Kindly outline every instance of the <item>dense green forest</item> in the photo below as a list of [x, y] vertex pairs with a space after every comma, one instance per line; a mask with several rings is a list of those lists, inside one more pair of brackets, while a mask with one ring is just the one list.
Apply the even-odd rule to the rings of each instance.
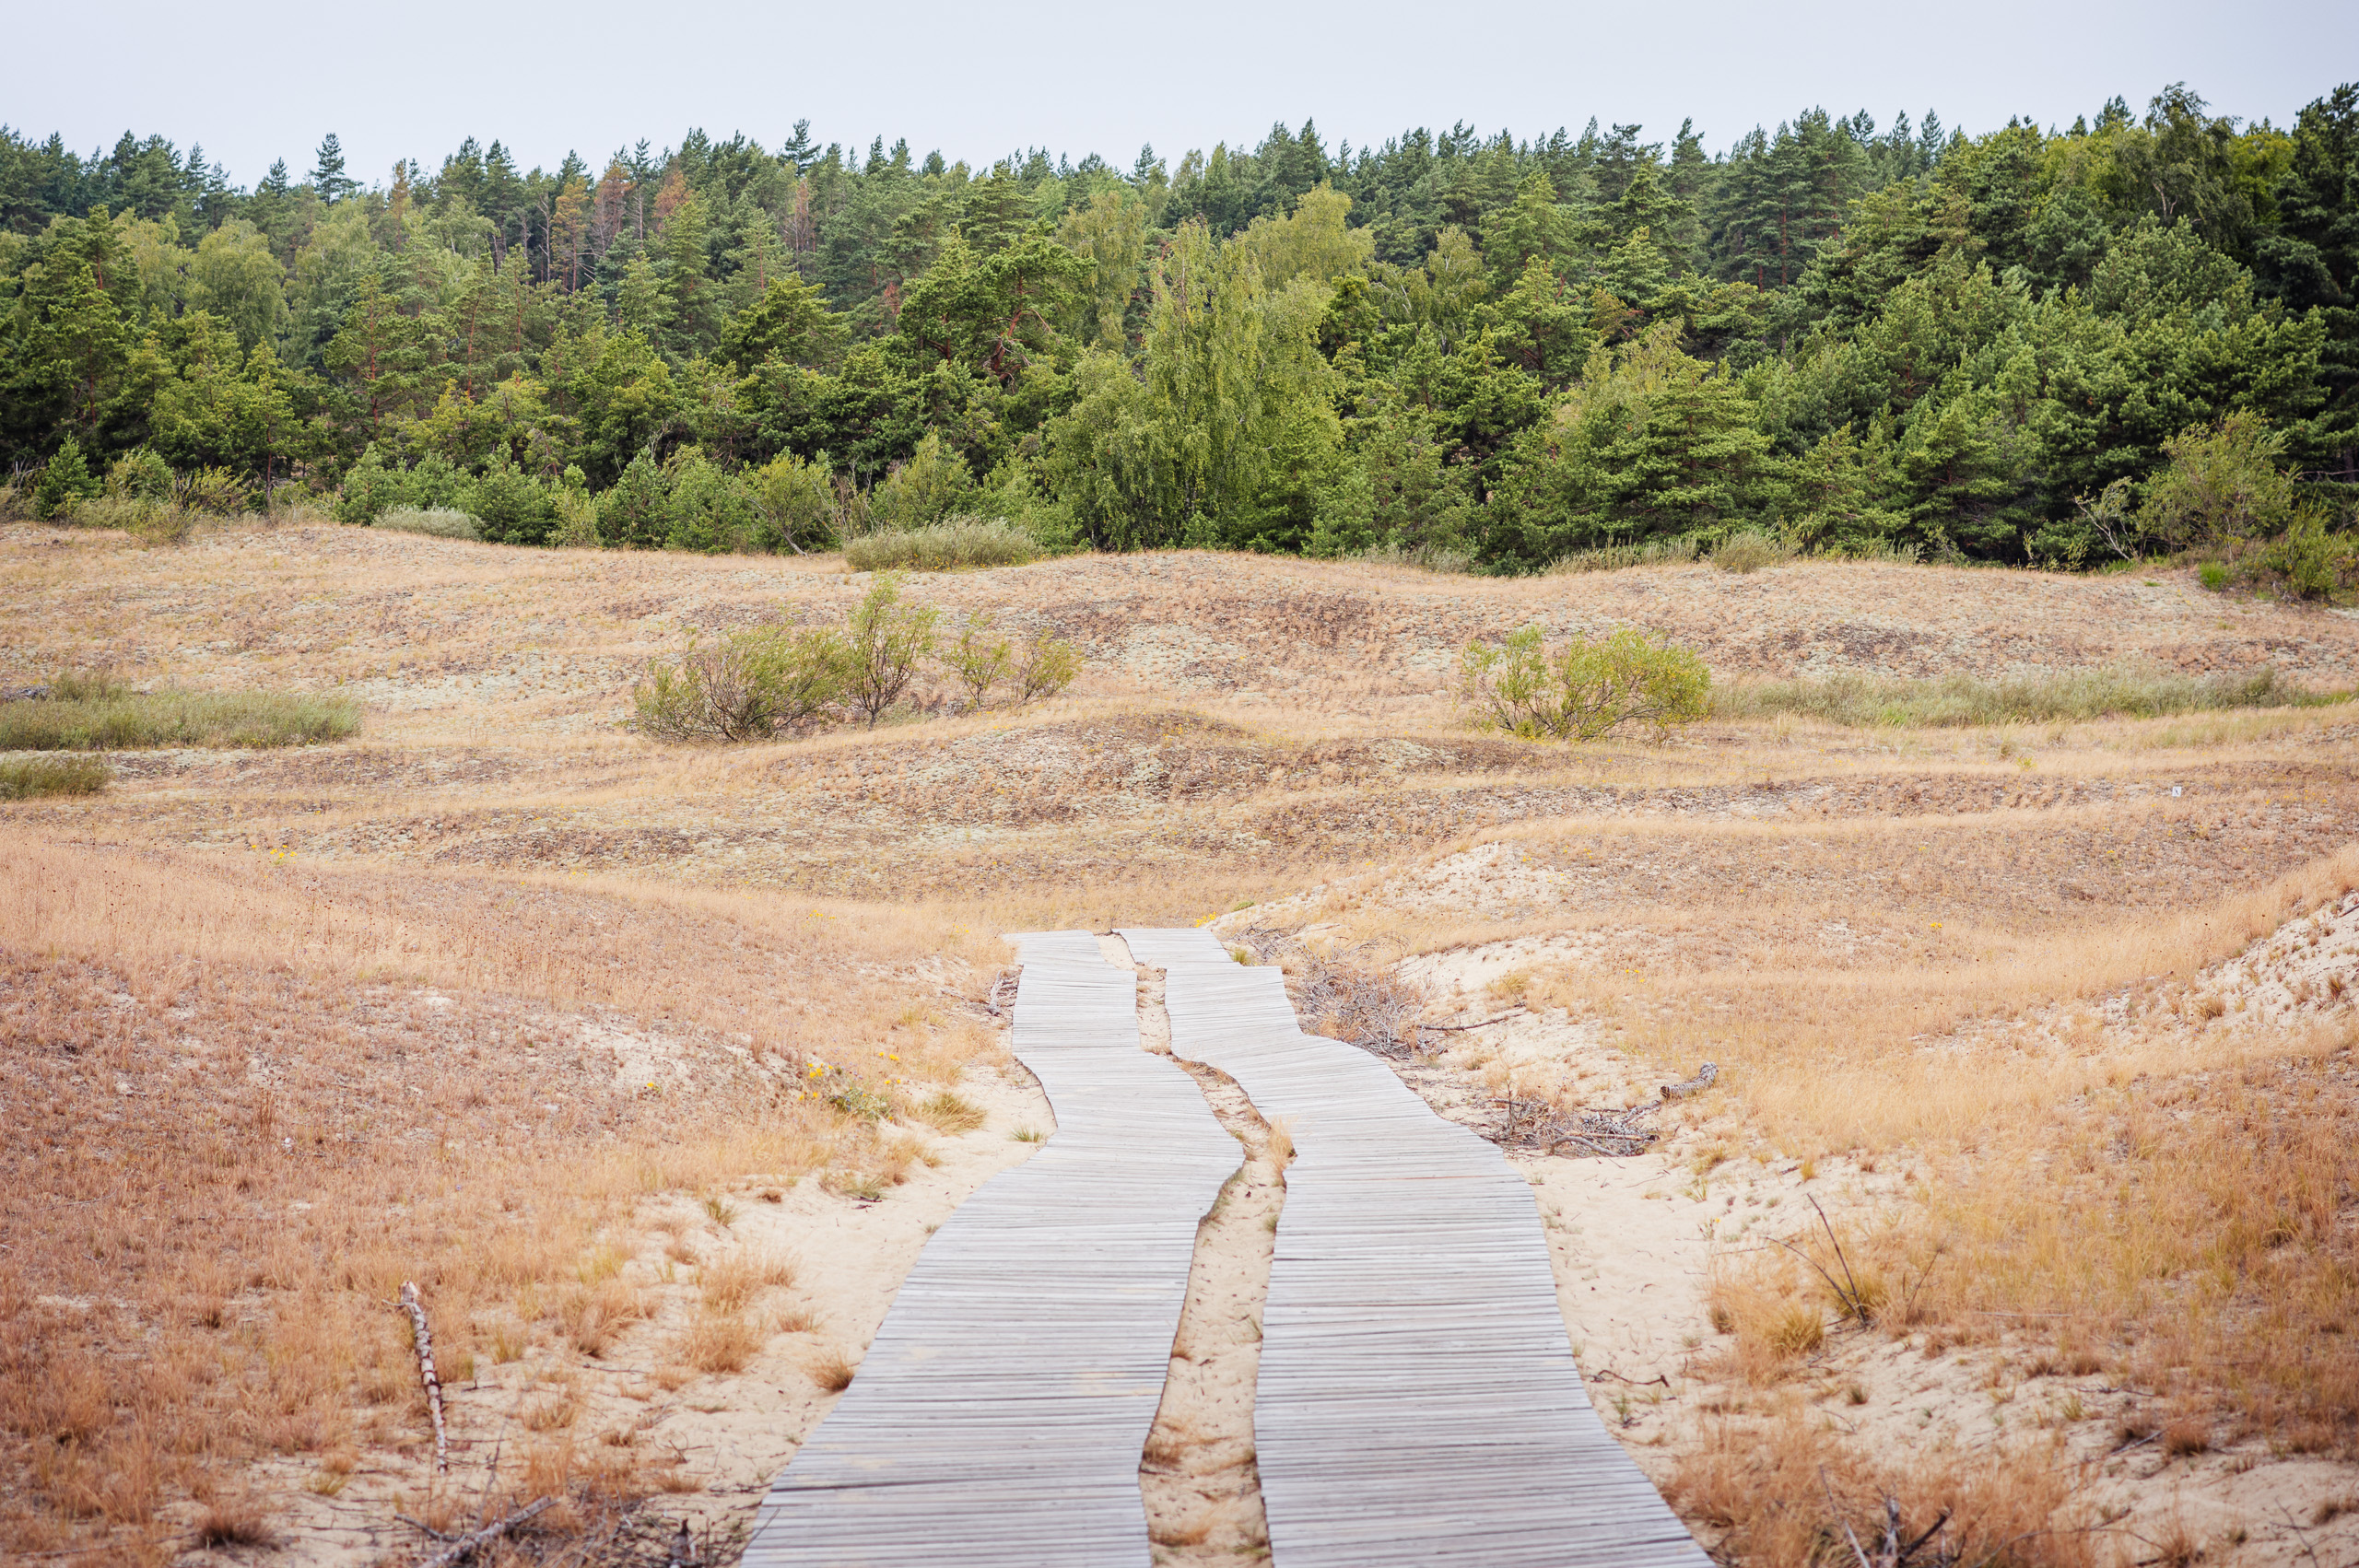
[[964, 515], [1010, 519], [1050, 547], [1205, 545], [1344, 556], [1381, 550], [1518, 573], [1596, 547], [1766, 530], [1806, 550], [2075, 566], [2301, 531], [2335, 541], [2359, 488], [2359, 92], [2346, 85], [2277, 126], [2239, 124], [2177, 85], [2139, 112], [2118, 99], [2060, 132], [2014, 121], [1984, 135], [1813, 111], [1711, 153], [1690, 123], [1661, 141], [1630, 125], [1526, 140], [1457, 127], [1357, 148], [1277, 125], [1258, 146], [1115, 165], [1029, 153], [979, 169], [892, 147], [687, 138], [523, 173], [497, 141], [362, 187], [330, 135], [300, 179], [280, 163], [249, 191], [160, 136], [86, 157], [0, 127], [0, 448], [22, 501], [51, 516], [107, 497], [181, 495], [217, 506], [309, 506], [358, 524], [398, 505], [465, 510], [496, 541], [713, 549], [811, 548], [844, 532]]

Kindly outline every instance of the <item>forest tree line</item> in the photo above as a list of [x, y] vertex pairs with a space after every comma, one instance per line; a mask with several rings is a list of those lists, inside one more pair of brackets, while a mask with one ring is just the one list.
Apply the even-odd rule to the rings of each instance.
[[1022, 153], [979, 169], [892, 147], [708, 138], [524, 172], [498, 141], [361, 184], [330, 135], [299, 179], [280, 163], [249, 190], [159, 136], [86, 157], [0, 126], [0, 461], [47, 514], [124, 488], [317, 506], [360, 523], [396, 505], [466, 510], [494, 540], [714, 549], [817, 547], [850, 530], [966, 515], [1008, 518], [1051, 547], [1215, 546], [1340, 556], [1387, 550], [1518, 573], [1599, 546], [1768, 530], [1808, 550], [2081, 566], [2230, 536], [2347, 529], [2359, 460], [2359, 91], [2343, 86], [2280, 127], [2230, 121], [2177, 85], [2137, 112], [2118, 98], [2060, 132], [2017, 121], [1981, 135], [1814, 111], [1709, 153], [1690, 123], [1661, 141], [1629, 124], [1533, 139], [1418, 131], [1358, 149], [1278, 124], [1258, 146], [1114, 164]]

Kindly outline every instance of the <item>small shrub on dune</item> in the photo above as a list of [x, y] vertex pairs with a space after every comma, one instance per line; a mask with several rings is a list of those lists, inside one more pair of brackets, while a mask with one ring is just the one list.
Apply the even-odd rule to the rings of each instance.
[[1536, 625], [1523, 627], [1495, 645], [1472, 640], [1461, 652], [1460, 692], [1483, 722], [1525, 738], [1590, 742], [1631, 722], [1651, 725], [1659, 736], [1705, 715], [1708, 705], [1709, 673], [1695, 653], [1625, 628], [1596, 642], [1579, 638], [1551, 647]]
[[734, 632], [709, 645], [693, 636], [678, 661], [654, 663], [635, 691], [631, 728], [652, 738], [674, 741], [753, 741], [807, 726], [827, 715], [844, 698], [850, 670], [850, 649], [841, 635], [830, 629], [772, 626]]

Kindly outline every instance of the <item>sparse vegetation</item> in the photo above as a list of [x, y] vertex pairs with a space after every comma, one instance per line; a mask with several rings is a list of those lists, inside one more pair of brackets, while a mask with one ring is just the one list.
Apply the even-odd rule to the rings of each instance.
[[1604, 545], [1575, 551], [1556, 557], [1545, 569], [1545, 575], [1554, 576], [1619, 570], [1643, 566], [1688, 563], [1696, 560], [1699, 542], [1692, 535], [1672, 535], [1632, 544]]
[[946, 649], [941, 649], [938, 609], [903, 601], [901, 579], [887, 574], [873, 584], [842, 627], [768, 626], [734, 631], [708, 643], [693, 631], [677, 660], [653, 661], [634, 691], [631, 728], [652, 738], [670, 741], [751, 742], [806, 731], [829, 722], [860, 721], [871, 729], [917, 691], [921, 672], [933, 661], [955, 685], [969, 711], [984, 708], [994, 688], [1012, 684], [1021, 705], [1051, 696], [1071, 683], [1080, 667], [1079, 651], [1042, 632], [1017, 647], [983, 617], [969, 615]]
[[67, 688], [62, 682], [47, 698], [0, 703], [0, 751], [73, 751], [175, 747], [264, 748], [324, 743], [347, 738], [360, 730], [360, 705], [347, 698], [319, 695], [259, 692], [139, 694], [114, 687], [102, 696], [80, 696], [53, 695]]
[[1597, 641], [1577, 638], [1551, 647], [1537, 626], [1527, 626], [1495, 645], [1473, 640], [1461, 653], [1460, 698], [1485, 723], [1524, 738], [1591, 742], [1626, 724], [1648, 724], [1660, 735], [1705, 715], [1710, 684], [1708, 671], [1693, 653], [1625, 628]]
[[28, 800], [45, 797], [86, 795], [100, 792], [112, 780], [111, 768], [93, 757], [63, 757], [0, 758], [0, 801]]
[[440, 538], [477, 542], [483, 538], [482, 528], [475, 519], [464, 511], [445, 508], [425, 508], [404, 505], [390, 508], [376, 517], [373, 525], [377, 529], [421, 534]]
[[2239, 674], [2189, 675], [2169, 671], [2118, 666], [2069, 674], [1989, 680], [1960, 674], [1918, 681], [1841, 675], [1802, 681], [1725, 684], [1712, 689], [1713, 717], [1748, 720], [1785, 713], [1854, 727], [1950, 727], [2122, 718], [2148, 718], [2207, 710], [2316, 706], [2350, 701], [2352, 691], [2319, 692], [2286, 682], [2268, 666]]
[[853, 571], [909, 570], [933, 572], [1027, 564], [1044, 554], [1037, 541], [1022, 526], [1001, 519], [956, 516], [916, 528], [884, 530], [850, 540], [845, 546], [846, 565]]
[[1796, 552], [1790, 542], [1780, 537], [1755, 530], [1744, 530], [1731, 534], [1713, 549], [1711, 564], [1721, 570], [1743, 576], [1793, 560]]

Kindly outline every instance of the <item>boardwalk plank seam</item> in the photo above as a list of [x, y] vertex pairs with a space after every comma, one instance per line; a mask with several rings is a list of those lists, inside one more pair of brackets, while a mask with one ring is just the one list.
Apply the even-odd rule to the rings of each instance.
[[1240, 966], [1203, 930], [1121, 930], [1138, 961], [1164, 970], [1174, 1053], [1233, 1077], [1265, 1118], [1287, 1121], [1295, 1147], [1273, 1260], [1254, 1404], [1256, 1452], [1273, 1568], [1708, 1568], [1709, 1560], [1594, 1412], [1571, 1351], [1531, 1188], [1491, 1143], [1438, 1116], [1377, 1059], [1345, 1043], [1301, 1033], [1277, 969]]
[[1040, 1082], [1056, 1115], [1056, 1130], [1030, 1159], [991, 1178], [939, 1227], [895, 1298], [849, 1390], [804, 1443], [766, 1497], [743, 1563], [755, 1568], [1146, 1568], [1152, 1556], [1138, 1475], [1184, 1301], [1199, 1223], [1242, 1157], [1184, 1071], [1140, 1047], [1133, 972], [1107, 963], [1089, 932], [1050, 932], [1018, 938], [1023, 968], [1013, 1012], [1012, 1050]]

